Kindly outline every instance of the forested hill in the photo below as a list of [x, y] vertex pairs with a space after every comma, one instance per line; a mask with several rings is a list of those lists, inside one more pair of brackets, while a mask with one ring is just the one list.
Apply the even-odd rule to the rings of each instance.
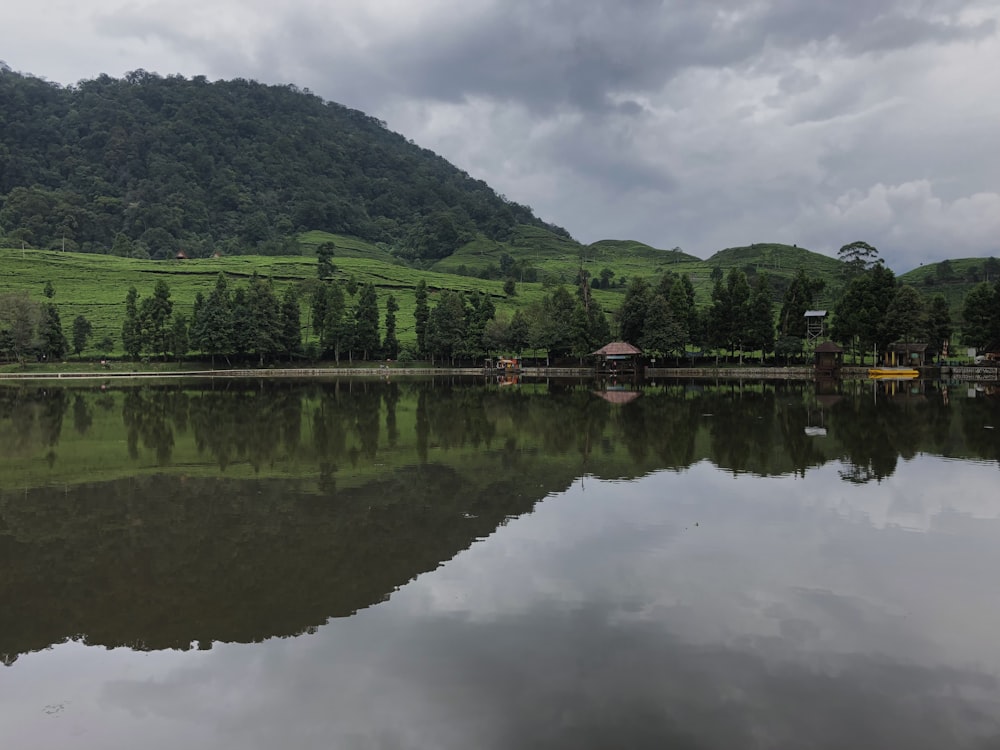
[[210, 82], [203, 77], [160, 76], [139, 70], [117, 79], [106, 76], [65, 88], [0, 66], [0, 239], [39, 247], [162, 257], [184, 250], [191, 257], [223, 253], [297, 254], [294, 237], [303, 230], [325, 230], [386, 244], [405, 257], [435, 259], [447, 256], [477, 234], [503, 242], [518, 225], [537, 225], [568, 237], [565, 230], [543, 223], [525, 206], [510, 202], [429, 150], [418, 147], [377, 119], [291, 86], [271, 86], [245, 80]]

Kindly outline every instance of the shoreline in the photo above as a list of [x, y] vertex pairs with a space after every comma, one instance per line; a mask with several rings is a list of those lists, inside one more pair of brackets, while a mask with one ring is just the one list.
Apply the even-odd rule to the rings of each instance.
[[[318, 368], [233, 368], [229, 369], [145, 371], [125, 370], [34, 372], [0, 372], [0, 381], [65, 381], [177, 379], [205, 380], [210, 379], [332, 379], [348, 377], [388, 378], [397, 377], [471, 376], [492, 379], [510, 376], [502, 372], [474, 367], [375, 367]], [[625, 373], [618, 380], [624, 383], [639, 377], [646, 380], [691, 378], [700, 379], [804, 380], [820, 380], [813, 367], [743, 367], [709, 368], [660, 368], [646, 367], [641, 374]], [[996, 367], [925, 367], [919, 379], [943, 380], [969, 382], [1000, 382], [1000, 368]], [[512, 375], [527, 378], [550, 378], [555, 377], [589, 379], [609, 378], [609, 374], [585, 367], [527, 367]], [[867, 379], [869, 367], [843, 367], [837, 379], [844, 380]]]

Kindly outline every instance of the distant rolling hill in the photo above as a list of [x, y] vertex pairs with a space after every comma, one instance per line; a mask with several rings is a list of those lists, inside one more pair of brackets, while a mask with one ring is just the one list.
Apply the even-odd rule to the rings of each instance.
[[65, 88], [0, 66], [0, 225], [10, 245], [122, 254], [165, 258], [182, 249], [191, 257], [208, 257], [220, 249], [226, 254], [294, 254], [294, 239], [302, 232], [318, 230], [349, 235], [393, 248], [408, 258], [439, 259], [478, 236], [505, 241], [521, 225], [536, 226], [567, 237], [566, 231], [542, 221], [527, 207], [501, 197], [488, 185], [392, 131], [375, 118], [290, 86], [270, 86], [246, 80], [208, 82], [204, 77], [160, 76], [139, 70], [117, 80], [106, 75]]

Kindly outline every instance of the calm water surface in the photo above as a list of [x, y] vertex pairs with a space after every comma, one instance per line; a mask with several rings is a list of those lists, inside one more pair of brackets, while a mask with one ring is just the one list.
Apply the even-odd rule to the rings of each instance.
[[1000, 395], [962, 385], [660, 384], [608, 393], [580, 383], [350, 382], [307, 384], [212, 383], [203, 385], [55, 389], [49, 386], [0, 388], [0, 734], [4, 748], [448, 748], [1000, 748]]

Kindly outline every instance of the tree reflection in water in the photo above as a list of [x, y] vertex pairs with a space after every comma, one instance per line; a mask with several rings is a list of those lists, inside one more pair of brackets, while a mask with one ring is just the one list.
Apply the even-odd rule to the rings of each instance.
[[[635, 477], [659, 470], [680, 471], [706, 460], [733, 474], [798, 475], [835, 460], [848, 482], [882, 481], [918, 452], [998, 461], [998, 398], [985, 392], [975, 399], [927, 382], [918, 391], [890, 392], [881, 384], [847, 383], [828, 393], [807, 382], [743, 383], [678, 382], [646, 388], [629, 403], [613, 404], [593, 394], [591, 383], [561, 382], [500, 389], [462, 381], [355, 381], [320, 383], [214, 383], [210, 387], [152, 386], [91, 391], [44, 387], [0, 387], [0, 598], [0, 650], [8, 664], [20, 655], [73, 637], [109, 646], [157, 649], [298, 634], [383, 600], [420, 572], [428, 571], [583, 475], [607, 478]], [[72, 425], [62, 424], [72, 405]]]

